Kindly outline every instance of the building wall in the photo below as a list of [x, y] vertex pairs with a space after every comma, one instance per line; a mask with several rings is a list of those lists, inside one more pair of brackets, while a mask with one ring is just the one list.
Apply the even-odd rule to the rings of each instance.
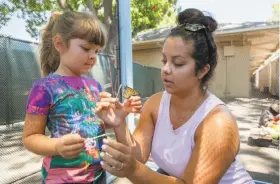
[[264, 92], [265, 87], [268, 87], [269, 89], [269, 93], [272, 93], [270, 94], [279, 96], [279, 60], [276, 60], [270, 63], [266, 66], [257, 71], [255, 75], [256, 85], [257, 83], [256, 87], [262, 92]]
[[229, 56], [225, 57], [224, 55], [223, 46], [218, 45], [218, 63], [212, 80], [209, 85], [209, 90], [216, 95], [220, 97], [250, 97], [250, 79], [249, 75], [250, 59], [250, 46], [234, 46], [234, 56]]
[[[250, 46], [238, 46], [234, 47], [235, 55], [231, 57], [224, 57], [224, 52], [223, 47], [218, 44], [218, 53], [219, 57], [218, 62], [214, 75], [212, 79], [209, 83], [209, 90], [216, 95], [220, 97], [249, 97], [250, 93], [249, 66], [250, 66]], [[161, 53], [161, 48], [156, 49], [140, 50], [133, 50], [133, 60], [137, 63], [145, 66], [149, 66], [159, 68], [161, 68], [162, 64], [161, 62], [162, 58]]]
[[218, 51], [218, 62], [212, 78], [209, 82], [209, 90], [214, 94], [219, 97], [224, 97], [225, 93], [226, 85], [226, 63], [224, 58], [223, 60], [223, 53], [222, 46], [217, 45]]
[[271, 68], [271, 79], [270, 86], [269, 90], [270, 88], [270, 93], [274, 95], [279, 95], [279, 60], [275, 61], [270, 64]]
[[153, 67], [157, 68], [161, 68], [162, 64], [161, 62], [162, 58], [162, 54], [161, 53], [162, 49], [160, 48], [154, 48], [156, 49], [139, 50], [133, 50], [133, 61], [141, 65]]
[[264, 92], [265, 87], [269, 87], [269, 67], [267, 66], [265, 67], [259, 71], [259, 77], [258, 75], [259, 81], [258, 83], [260, 84], [258, 86], [260, 91], [263, 92]]

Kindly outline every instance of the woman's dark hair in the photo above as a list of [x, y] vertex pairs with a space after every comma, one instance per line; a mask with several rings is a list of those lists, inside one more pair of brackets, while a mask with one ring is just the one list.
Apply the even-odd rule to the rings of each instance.
[[[203, 77], [202, 81], [201, 86], [207, 88], [207, 82], [212, 76], [215, 68], [217, 64], [217, 50], [212, 33], [217, 29], [217, 22], [213, 18], [209, 16], [205, 16], [200, 10], [191, 8], [192, 9], [187, 9], [179, 13], [177, 17], [178, 26], [172, 29], [168, 37], [181, 37], [185, 41], [193, 41], [194, 45], [194, 50], [192, 56], [196, 63], [196, 67], [195, 71], [196, 75], [205, 65], [209, 64], [210, 68], [209, 72]], [[189, 29], [193, 27], [204, 27], [201, 29]]]

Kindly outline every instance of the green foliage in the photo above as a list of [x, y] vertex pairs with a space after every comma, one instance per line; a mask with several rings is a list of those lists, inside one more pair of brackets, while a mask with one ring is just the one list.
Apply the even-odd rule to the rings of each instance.
[[16, 9], [8, 4], [4, 2], [1, 2], [0, 5], [0, 29], [1, 27], [1, 26], [6, 25], [6, 23], [10, 20], [11, 16], [15, 11]]
[[132, 23], [133, 35], [142, 30], [158, 27], [162, 21], [177, 13], [174, 10], [174, 6], [177, 2], [178, 1], [162, 0], [132, 0], [131, 3], [131, 9]]
[[[45, 24], [48, 19], [47, 12], [56, 11], [61, 11], [62, 9], [61, 5], [59, 0], [11, 0], [7, 3], [3, 2], [0, 5], [0, 27], [5, 26], [10, 19], [13, 14], [16, 13], [18, 17], [26, 20], [27, 24], [26, 29], [32, 37], [36, 38], [38, 35], [38, 28]], [[177, 0], [131, 0], [131, 10], [133, 35], [142, 30], [156, 27], [159, 25], [169, 24], [173, 21], [169, 18], [171, 17], [173, 18], [176, 13], [174, 10]], [[89, 9], [86, 0], [68, 0], [67, 2], [69, 8], [76, 11], [81, 10]], [[92, 0], [97, 15], [99, 19], [104, 20], [104, 9], [108, 7], [104, 7], [103, 0]], [[112, 12], [112, 16], [116, 15], [115, 11], [116, 9], [116, 2], [117, 1], [113, 0]], [[115, 17], [112, 17], [113, 22]]]

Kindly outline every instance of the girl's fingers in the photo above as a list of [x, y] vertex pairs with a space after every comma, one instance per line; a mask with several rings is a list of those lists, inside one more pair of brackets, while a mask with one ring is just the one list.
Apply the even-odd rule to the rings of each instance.
[[85, 148], [73, 151], [66, 152], [65, 154], [67, 157], [68, 158], [76, 158], [84, 149]]
[[106, 92], [100, 92], [99, 94], [99, 98], [110, 98], [112, 95], [110, 93]]
[[134, 106], [142, 105], [141, 101], [135, 101], [137, 102], [132, 102], [131, 105]]
[[129, 106], [131, 104], [131, 100], [129, 99], [127, 100], [125, 100], [124, 104], [125, 106]]
[[133, 106], [134, 109], [142, 109], [142, 108], [141, 104], [140, 106]]
[[75, 151], [74, 152], [81, 149], [84, 149], [84, 145], [86, 145], [84, 143], [80, 143], [78, 144], [70, 145], [65, 147], [65, 151], [71, 152]]
[[115, 106], [117, 109], [122, 108], [124, 106], [118, 101], [120, 100], [116, 99]]
[[141, 101], [136, 101], [131, 103], [132, 106], [137, 105], [141, 105], [142, 104]]
[[107, 107], [111, 104], [108, 102], [97, 102], [96, 104], [97, 108], [99, 106], [103, 107]]
[[98, 112], [102, 110], [102, 109], [106, 109], [109, 108], [110, 104], [109, 102], [97, 102], [96, 107], [95, 111], [96, 110]]
[[86, 139], [82, 138], [79, 134], [68, 134], [70, 135], [65, 135], [67, 136], [63, 137], [63, 144], [66, 145], [71, 145], [75, 144], [84, 143], [84, 140]]
[[140, 96], [131, 96], [129, 99], [129, 100], [134, 101], [140, 101], [141, 100]]
[[116, 102], [116, 98], [101, 98], [100, 102], [104, 102], [115, 103]]

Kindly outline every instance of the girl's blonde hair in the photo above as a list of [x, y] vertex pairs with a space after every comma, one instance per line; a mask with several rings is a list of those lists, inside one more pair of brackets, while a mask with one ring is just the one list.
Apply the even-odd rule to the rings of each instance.
[[40, 55], [41, 69], [44, 77], [48, 75], [48, 74], [56, 71], [59, 65], [60, 61], [60, 57], [58, 51], [55, 49], [52, 38], [58, 34], [63, 40], [64, 44], [68, 47], [71, 39], [77, 38], [86, 40], [93, 44], [98, 45], [102, 47], [106, 44], [106, 32], [101, 22], [94, 18], [91, 14], [83, 12], [79, 12], [67, 11], [60, 15], [56, 14], [53, 14], [45, 28], [42, 31], [42, 46], [40, 51]]

